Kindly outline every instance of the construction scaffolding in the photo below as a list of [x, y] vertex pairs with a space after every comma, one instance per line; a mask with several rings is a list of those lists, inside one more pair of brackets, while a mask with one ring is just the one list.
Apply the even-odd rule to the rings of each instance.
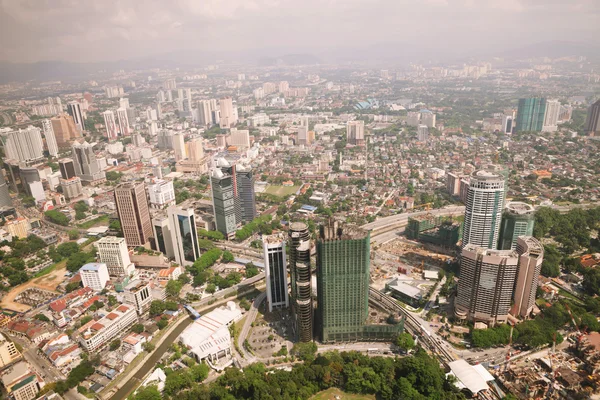
[[450, 217], [434, 216], [430, 214], [413, 217], [409, 218], [407, 227], [405, 233], [407, 238], [433, 244], [444, 247], [454, 247], [458, 241], [462, 239], [462, 223], [456, 222]]

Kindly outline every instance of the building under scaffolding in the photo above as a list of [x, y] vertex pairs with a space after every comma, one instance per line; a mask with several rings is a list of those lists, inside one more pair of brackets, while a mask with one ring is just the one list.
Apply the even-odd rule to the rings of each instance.
[[405, 232], [408, 239], [416, 240], [448, 248], [456, 246], [457, 242], [462, 239], [462, 223], [453, 221], [452, 217], [446, 217], [436, 216], [429, 214], [419, 216], [408, 218], [408, 224]]

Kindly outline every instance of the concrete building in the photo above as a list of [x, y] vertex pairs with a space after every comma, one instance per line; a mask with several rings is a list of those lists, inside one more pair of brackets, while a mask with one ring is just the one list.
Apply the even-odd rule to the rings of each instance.
[[100, 262], [106, 264], [110, 276], [128, 276], [134, 273], [135, 268], [129, 257], [129, 253], [125, 239], [117, 237], [108, 236], [100, 239], [96, 244], [98, 255]]
[[93, 320], [82, 326], [78, 331], [80, 338], [80, 343], [85, 350], [89, 352], [94, 352], [100, 349], [111, 341], [121, 333], [125, 331], [138, 321], [136, 310], [132, 305], [122, 304], [99, 320]]
[[202, 138], [199, 136], [197, 136], [192, 138], [186, 143], [186, 147], [187, 155], [188, 160], [195, 162], [200, 162], [205, 158], [203, 149]]
[[173, 149], [173, 140], [174, 132], [171, 130], [165, 129], [161, 129], [158, 131], [157, 140], [158, 140], [157, 147], [162, 150], [169, 150]]
[[307, 145], [309, 144], [308, 135], [308, 127], [306, 126], [298, 126], [297, 139], [297, 144], [300, 145]]
[[3, 129], [0, 129], [0, 139], [4, 148], [5, 158], [9, 160], [14, 160], [23, 163], [30, 164], [43, 159], [44, 158], [43, 149], [43, 143], [40, 129], [32, 126], [30, 126], [25, 129], [20, 129], [16, 131], [7, 128]]
[[600, 100], [598, 100], [589, 107], [587, 112], [586, 119], [584, 126], [584, 131], [589, 134], [594, 134], [596, 137], [600, 132]]
[[22, 361], [1, 372], [1, 382], [6, 391], [6, 398], [17, 400], [31, 400], [36, 399], [39, 392], [43, 384], [44, 383], [32, 369], [30, 364], [24, 361]]
[[235, 128], [231, 128], [230, 133], [230, 145], [238, 147], [249, 148], [250, 146], [250, 141], [249, 130], [239, 130]]
[[299, 342], [309, 342], [313, 340], [313, 310], [312, 289], [311, 285], [312, 275], [310, 263], [310, 233], [306, 224], [301, 222], [295, 222], [290, 225], [289, 234], [289, 265], [291, 285], [291, 297], [292, 309], [295, 319], [295, 329]]
[[72, 101], [67, 104], [67, 110], [68, 114], [72, 117], [75, 124], [80, 133], [86, 130], [81, 104], [77, 101]]
[[525, 131], [529, 131], [538, 132], [542, 131], [546, 110], [546, 98], [524, 98], [519, 99], [516, 123], [516, 132]]
[[77, 177], [81, 178], [82, 183], [90, 185], [96, 185], [106, 181], [106, 173], [102, 170], [102, 166], [96, 157], [94, 150], [95, 143], [89, 143], [85, 141], [82, 143], [75, 143], [72, 147], [72, 153], [75, 172]]
[[24, 217], [19, 217], [6, 221], [6, 222], [3, 228], [5, 230], [12, 236], [20, 239], [24, 239], [28, 237], [31, 227], [30, 223], [28, 219]]
[[473, 173], [471, 177], [468, 189], [465, 210], [465, 216], [463, 228], [462, 243], [462, 248], [468, 244], [472, 244], [490, 249], [495, 249], [498, 243], [499, 234], [502, 218], [502, 212], [505, 195], [505, 178], [501, 174], [489, 171], [480, 170]]
[[163, 214], [159, 214], [152, 218], [152, 225], [153, 233], [156, 245], [156, 248], [170, 259], [175, 259], [175, 252], [173, 246], [173, 242], [171, 229], [168, 216]]
[[78, 197], [82, 195], [83, 191], [82, 183], [80, 177], [74, 177], [69, 179], [61, 179], [59, 180], [61, 188], [63, 189], [63, 193], [66, 199], [71, 200]]
[[107, 265], [103, 263], [88, 263], [82, 267], [79, 271], [81, 277], [82, 283], [84, 287], [89, 287], [95, 291], [100, 291], [105, 288], [106, 284], [109, 280], [109, 274]]
[[485, 323], [489, 326], [493, 326], [499, 323], [505, 323], [508, 319], [519, 262], [519, 254], [513, 250], [495, 250], [468, 243], [462, 250], [460, 260], [460, 275], [455, 302], [455, 315], [458, 319]]
[[137, 279], [132, 281], [124, 287], [123, 297], [124, 303], [130, 305], [134, 307], [138, 315], [141, 315], [148, 311], [152, 298], [149, 284]]
[[79, 133], [71, 116], [67, 114], [61, 114], [57, 116], [50, 119], [55, 136], [57, 144], [59, 148], [64, 148], [69, 147], [72, 140], [81, 136], [81, 134]]
[[348, 144], [355, 145], [359, 145], [361, 146], [365, 144], [364, 129], [364, 121], [360, 120], [355, 121], [349, 121], [347, 127], [347, 140]]
[[77, 176], [76, 174], [75, 167], [73, 159], [67, 158], [63, 158], [65, 159], [60, 159], [58, 162], [59, 166], [59, 170], [63, 179], [70, 179]]
[[534, 207], [526, 203], [520, 202], [508, 202], [505, 207], [502, 219], [502, 224], [500, 232], [500, 239], [498, 245], [498, 249], [505, 250], [516, 249], [518, 236], [532, 236], [535, 219], [535, 211]]
[[198, 242], [198, 237], [196, 227], [194, 208], [185, 208], [172, 206], [167, 209], [173, 249], [175, 254], [175, 259], [178, 264], [182, 266], [192, 265], [196, 259], [200, 257], [200, 252]]
[[42, 122], [42, 126], [44, 134], [46, 141], [46, 146], [48, 150], [50, 156], [54, 157], [58, 157], [58, 147], [56, 139], [51, 121], [48, 119], [44, 119]]
[[219, 100], [220, 114], [220, 122], [219, 122], [221, 129], [227, 129], [235, 127], [237, 125], [238, 119], [237, 109], [233, 106], [233, 102], [231, 97], [226, 97]]
[[514, 303], [510, 314], [524, 318], [529, 317], [533, 310], [538, 286], [538, 278], [540, 274], [544, 255], [544, 249], [542, 244], [536, 239], [530, 236], [520, 236], [517, 240], [516, 250], [519, 255], [519, 262], [514, 294]]
[[254, 187], [255, 181], [252, 168], [246, 165], [239, 164], [235, 166], [235, 171], [237, 194], [239, 198], [240, 218], [237, 222], [245, 223], [250, 222], [257, 216], [256, 210], [255, 191]]
[[147, 186], [147, 190], [149, 195], [149, 199], [150, 207], [154, 209], [163, 209], [172, 205], [175, 205], [175, 196], [173, 182], [168, 180], [158, 179], [154, 179], [152, 183]]
[[234, 175], [223, 171], [221, 168], [215, 168], [211, 174], [211, 190], [216, 228], [219, 231], [228, 239], [234, 238], [237, 227], [237, 215], [236, 217], [237, 208], [234, 191], [235, 186]]
[[287, 273], [286, 243], [284, 237], [276, 234], [276, 235], [263, 236], [263, 246], [264, 260], [267, 288], [267, 300], [270, 313], [275, 308], [283, 307], [288, 308], [289, 304]]
[[106, 136], [109, 141], [118, 138], [118, 133], [117, 124], [115, 120], [115, 116], [113, 111], [108, 110], [102, 113], [104, 119], [104, 123], [106, 132]]
[[548, 100], [546, 104], [546, 109], [542, 128], [542, 132], [553, 132], [557, 131], [558, 127], [558, 123], [561, 109], [561, 103], [557, 100]]
[[429, 110], [421, 110], [420, 113], [420, 124], [427, 126], [429, 128], [435, 128], [436, 124], [436, 114], [432, 112]]
[[178, 134], [174, 134], [173, 137], [172, 145], [174, 152], [175, 161], [180, 161], [186, 158], [187, 157], [186, 152], [186, 148], [185, 144], [184, 135], [179, 133]]
[[369, 232], [353, 226], [341, 226], [331, 218], [328, 223], [321, 226], [319, 237], [317, 241], [317, 285], [318, 315], [321, 331], [321, 338], [322, 342], [345, 341], [354, 341], [362, 339], [363, 328], [366, 323], [368, 315], [368, 302], [370, 267], [370, 236]]
[[21, 355], [13, 342], [9, 340], [4, 336], [0, 332], [0, 369], [2, 369], [9, 365], [21, 357]]
[[130, 126], [128, 113], [126, 108], [121, 107], [117, 109], [117, 114], [118, 122], [119, 126], [120, 136], [129, 136], [131, 132], [130, 131]]
[[417, 128], [417, 140], [420, 142], [425, 142], [428, 140], [429, 136], [429, 131], [427, 125], [419, 125]]
[[115, 203], [124, 236], [128, 246], [144, 246], [149, 240], [152, 235], [152, 228], [144, 183], [141, 182], [137, 183], [125, 183], [121, 184], [115, 188]]

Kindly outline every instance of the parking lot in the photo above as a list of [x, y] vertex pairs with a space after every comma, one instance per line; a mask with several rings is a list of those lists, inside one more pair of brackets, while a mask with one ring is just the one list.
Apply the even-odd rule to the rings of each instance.
[[264, 302], [259, 309], [259, 313], [255, 321], [248, 337], [248, 341], [254, 354], [260, 358], [264, 358], [274, 356], [282, 356], [286, 355], [285, 350], [280, 353], [283, 346], [287, 346], [288, 351], [291, 349], [293, 336], [291, 315], [288, 309], [273, 310], [270, 314], [266, 309], [266, 302]]

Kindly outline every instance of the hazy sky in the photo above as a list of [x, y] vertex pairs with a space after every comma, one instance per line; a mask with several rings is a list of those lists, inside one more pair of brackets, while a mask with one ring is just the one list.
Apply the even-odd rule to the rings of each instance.
[[159, 54], [175, 50], [211, 50], [234, 51], [242, 49], [281, 48], [297, 51], [325, 51], [333, 47], [367, 46], [380, 43], [404, 43], [432, 50], [454, 48], [460, 53], [475, 49], [502, 49], [551, 40], [589, 42], [600, 37], [600, 0], [147, 0], [0, 0], [0, 61], [31, 62], [43, 60], [92, 61], [107, 61]]

